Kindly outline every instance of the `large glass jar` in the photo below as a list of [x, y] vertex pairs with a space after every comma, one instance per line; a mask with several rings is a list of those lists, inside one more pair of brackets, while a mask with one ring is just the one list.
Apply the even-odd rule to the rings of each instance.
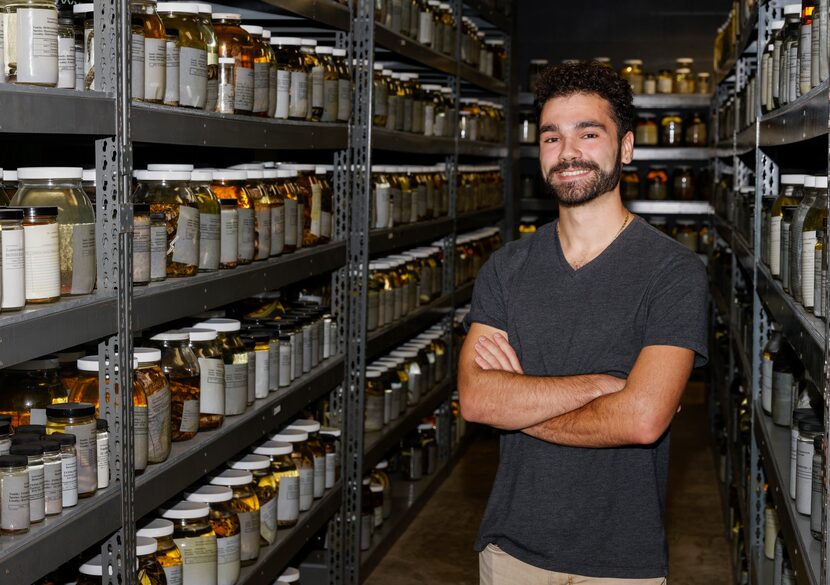
[[270, 44], [266, 45], [263, 38], [263, 27], [255, 25], [241, 25], [241, 28], [250, 35], [252, 42], [253, 63], [254, 71], [254, 93], [252, 113], [257, 116], [265, 117], [268, 113], [269, 99], [270, 73]]
[[98, 487], [97, 445], [95, 405], [86, 403], [63, 403], [46, 406], [47, 428], [47, 434], [61, 433], [70, 434], [76, 436], [77, 470], [77, 482], [78, 496], [82, 498], [94, 495]]
[[138, 202], [149, 204], [151, 213], [163, 213], [166, 217], [168, 249], [166, 256], [166, 273], [168, 277], [180, 277], [193, 276], [198, 272], [199, 258], [199, 240], [200, 212], [194, 200], [192, 191], [189, 186], [190, 172], [182, 171], [139, 171], [134, 174], [146, 188], [135, 196]]
[[373, 90], [373, 102], [374, 106], [373, 111], [373, 125], [381, 127], [385, 127], [387, 123], [388, 93], [389, 81], [383, 72], [383, 66], [379, 63], [374, 63]]
[[333, 192], [329, 177], [333, 170], [331, 165], [317, 165], [313, 175], [309, 175], [311, 194], [310, 217], [310, 234], [318, 238], [318, 243], [322, 244], [327, 243], [331, 240], [333, 219]]
[[137, 582], [141, 585], [164, 585], [167, 581], [164, 571], [156, 556], [158, 548], [158, 543], [154, 538], [143, 536], [136, 536], [136, 560], [138, 565], [137, 574]]
[[230, 487], [233, 491], [231, 506], [238, 515], [241, 528], [240, 543], [240, 558], [242, 566], [253, 564], [259, 556], [260, 546], [260, 503], [256, 493], [256, 485], [250, 472], [236, 469], [228, 469], [210, 478], [210, 484]]
[[218, 99], [219, 77], [218, 44], [216, 33], [211, 20], [212, 14], [212, 8], [210, 4], [201, 3], [197, 3], [198, 13], [198, 20], [197, 24], [206, 42], [207, 56], [207, 97], [205, 103], [204, 109], [211, 112], [216, 109]]
[[189, 344], [189, 334], [185, 332], [172, 331], [155, 335], [151, 339], [162, 351], [161, 367], [169, 381], [171, 393], [171, 434], [173, 442], [188, 440], [194, 437], [199, 429], [200, 413], [200, 373], [198, 361]]
[[277, 535], [278, 509], [278, 496], [279, 484], [271, 470], [271, 459], [267, 455], [255, 454], [249, 454], [228, 463], [230, 469], [249, 471], [253, 477], [254, 489], [260, 505], [260, 546], [266, 546], [274, 543]]
[[264, 183], [264, 175], [262, 170], [254, 169], [245, 169], [247, 178], [244, 186], [251, 200], [254, 210], [254, 260], [264, 260], [269, 257], [271, 248], [271, 204], [270, 195]]
[[258, 455], [268, 456], [270, 460], [270, 470], [276, 482], [277, 495], [277, 524], [279, 528], [287, 528], [296, 525], [299, 515], [299, 472], [296, 464], [292, 456], [293, 446], [289, 443], [281, 443], [274, 441], [265, 441], [254, 448], [253, 452]]
[[317, 56], [321, 63], [323, 79], [322, 81], [323, 89], [323, 110], [321, 114], [320, 121], [325, 122], [334, 122], [338, 119], [339, 85], [339, 74], [336, 63], [333, 57], [333, 47], [317, 46], [315, 50]]
[[335, 48], [332, 53], [335, 60], [338, 73], [338, 106], [337, 110], [338, 114], [337, 122], [347, 122], [350, 120], [352, 108], [352, 74], [351, 69], [346, 60], [346, 50]]
[[638, 115], [635, 127], [635, 144], [645, 146], [656, 146], [658, 143], [658, 132], [656, 118], [654, 114], [648, 113], [643, 113]]
[[29, 167], [18, 169], [19, 187], [11, 202], [12, 206], [57, 206], [58, 210], [57, 220], [59, 232], [61, 295], [78, 295], [91, 293], [96, 283], [95, 216], [93, 207], [82, 188], [81, 181], [83, 174], [83, 168], [61, 167]]
[[211, 188], [220, 200], [229, 199], [236, 199], [238, 203], [238, 264], [250, 264], [255, 257], [256, 225], [254, 205], [251, 197], [245, 186], [247, 179], [247, 172], [243, 170], [217, 170], [212, 173], [213, 181]]
[[161, 350], [154, 348], [135, 347], [134, 354], [137, 365], [134, 369], [134, 375], [135, 383], [143, 388], [147, 398], [148, 426], [147, 458], [149, 463], [159, 463], [165, 461], [169, 455], [171, 448], [171, 394], [168, 380], [161, 368]]
[[691, 167], [680, 165], [674, 168], [672, 183], [672, 197], [676, 200], [690, 201], [696, 198], [695, 176]]
[[307, 91], [307, 98], [308, 108], [305, 119], [309, 121], [319, 121], [323, 110], [323, 81], [324, 73], [322, 65], [315, 52], [317, 41], [313, 39], [302, 38], [301, 43], [300, 52], [303, 58], [304, 66], [308, 76]]
[[660, 146], [671, 147], [676, 147], [682, 145], [683, 135], [683, 120], [678, 112], [667, 113], [661, 118], [660, 127], [660, 135], [659, 140]]
[[644, 76], [642, 66], [643, 62], [639, 59], [630, 59], [624, 61], [624, 66], [620, 74], [622, 78], [628, 81], [632, 88], [633, 94], [642, 94], [644, 87]]
[[695, 224], [695, 220], [684, 220], [678, 219], [676, 222], [676, 226], [674, 236], [675, 239], [693, 252], [698, 253], [698, 247], [699, 235]]
[[668, 174], [665, 166], [659, 165], [654, 165], [648, 168], [646, 179], [646, 197], [650, 200], [664, 200], [668, 199]]
[[216, 583], [218, 554], [217, 549], [217, 540], [210, 523], [210, 508], [208, 504], [188, 501], [181, 501], [161, 511], [162, 517], [174, 523], [173, 541], [180, 553], [182, 561], [182, 585], [195, 585], [203, 583]]
[[180, 330], [188, 334], [190, 347], [197, 358], [200, 372], [200, 410], [199, 431], [210, 430], [221, 427], [224, 421], [225, 393], [225, 383], [224, 362], [222, 349], [217, 339], [219, 333], [213, 329], [199, 328], [189, 328]]
[[305, 119], [308, 108], [307, 96], [308, 90], [308, 81], [300, 48], [302, 44], [301, 39], [294, 37], [272, 37], [270, 41], [276, 56], [277, 66], [277, 95], [275, 111], [275, 117], [279, 119]]
[[132, 84], [132, 98], [138, 100], [157, 103], [161, 103], [165, 90], [166, 34], [164, 25], [156, 10], [156, 0], [131, 0], [131, 16], [132, 66], [131, 70]]
[[255, 77], [254, 68], [254, 41], [250, 34], [240, 27], [241, 15], [234, 13], [216, 13], [211, 16], [218, 43], [218, 58], [235, 58], [234, 81], [234, 114], [252, 114], [254, 103]]
[[299, 512], [310, 510], [314, 497], [314, 456], [307, 443], [309, 433], [295, 429], [285, 429], [269, 437], [273, 441], [292, 444], [293, 450], [291, 456], [299, 472]]
[[635, 166], [624, 166], [622, 170], [620, 185], [622, 199], [625, 201], [631, 201], [639, 199], [640, 193], [640, 180], [638, 168]]
[[153, 520], [137, 529], [136, 536], [149, 537], [155, 539], [157, 546], [155, 557], [163, 570], [167, 583], [181, 583], [183, 566], [182, 557], [172, 538], [174, 530], [173, 524], [170, 520], [159, 518]]
[[218, 332], [217, 342], [222, 350], [224, 362], [225, 390], [225, 415], [235, 415], [243, 413], [247, 406], [248, 380], [248, 353], [239, 335], [241, 327], [240, 321], [233, 319], [215, 318], [197, 323], [196, 327], [211, 329]]
[[158, 13], [161, 17], [165, 27], [167, 38], [166, 46], [167, 74], [164, 103], [168, 105], [204, 109], [207, 99], [207, 88], [208, 72], [207, 68], [208, 40], [204, 34], [204, 29], [200, 20], [198, 7], [194, 4], [178, 2], [162, 2], [157, 5]]
[[695, 78], [690, 68], [686, 67], [680, 67], [675, 70], [674, 77], [674, 84], [675, 92], [679, 94], [691, 94], [695, 93]]
[[57, 358], [49, 357], [13, 365], [0, 371], [0, 385], [4, 389], [0, 394], [0, 414], [11, 417], [11, 423], [14, 428], [28, 424], [46, 424], [46, 408], [49, 404], [66, 402], [68, 396], [59, 376], [59, 362]]
[[199, 209], [200, 224], [199, 229], [199, 272], [211, 272], [219, 269], [221, 238], [221, 206], [218, 198], [211, 188], [212, 176], [212, 170], [193, 170], [191, 174], [191, 189], [194, 201]]
[[236, 585], [241, 569], [240, 554], [241, 525], [239, 517], [232, 506], [233, 492], [230, 487], [215, 485], [205, 485], [185, 494], [186, 501], [208, 504], [210, 508], [209, 518], [211, 527], [216, 537], [217, 553], [217, 585]]
[[58, 16], [55, 3], [47, 0], [15, 0], [3, 2], [3, 8], [5, 24], [5, 44], [0, 62], [2, 69], [0, 73], [0, 82], [56, 87], [58, 80]]
[[[296, 178], [289, 185], [294, 191], [297, 202], [297, 248], [312, 246], [320, 243], [320, 237], [311, 233], [312, 192], [311, 179], [316, 170], [316, 165], [306, 164], [294, 164], [290, 165], [282, 165], [281, 168], [296, 172]], [[290, 209], [286, 208], [286, 214], [290, 213]]]
[[283, 240], [283, 253], [292, 252], [302, 246], [302, 225], [304, 209], [300, 207], [299, 192], [296, 184], [297, 170], [281, 168], [277, 170], [278, 181], [276, 185], [283, 205], [283, 225], [284, 229]]
[[313, 496], [315, 500], [322, 497], [325, 490], [325, 476], [326, 470], [325, 451], [319, 436], [321, 425], [319, 422], [312, 419], [297, 419], [286, 428], [306, 432], [308, 436], [306, 444], [312, 455], [312, 460], [314, 468]]
[[707, 128], [706, 123], [699, 113], [694, 113], [689, 120], [686, 126], [685, 133], [685, 142], [686, 146], [691, 146], [702, 147], [707, 145]]

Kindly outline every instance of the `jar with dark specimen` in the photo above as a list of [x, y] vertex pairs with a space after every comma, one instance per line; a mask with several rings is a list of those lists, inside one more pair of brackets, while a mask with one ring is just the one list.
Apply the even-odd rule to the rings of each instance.
[[169, 381], [171, 393], [171, 434], [173, 442], [189, 440], [195, 436], [199, 429], [200, 411], [200, 371], [197, 357], [189, 346], [189, 336], [187, 332], [171, 331], [155, 335], [151, 339], [162, 352], [161, 366]]

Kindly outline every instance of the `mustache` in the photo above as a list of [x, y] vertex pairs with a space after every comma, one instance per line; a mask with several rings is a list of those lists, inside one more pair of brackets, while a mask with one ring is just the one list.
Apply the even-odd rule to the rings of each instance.
[[600, 171], [601, 169], [597, 163], [590, 161], [573, 161], [569, 162], [561, 163], [549, 169], [548, 174], [550, 175], [554, 173], [572, 170], [589, 170]]

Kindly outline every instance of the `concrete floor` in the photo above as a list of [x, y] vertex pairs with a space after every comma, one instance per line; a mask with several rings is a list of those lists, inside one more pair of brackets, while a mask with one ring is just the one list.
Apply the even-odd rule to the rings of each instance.
[[[455, 467], [451, 474], [367, 579], [365, 585], [418, 585], [426, 583], [473, 585], [478, 584], [478, 560], [472, 546], [490, 489], [498, 458], [498, 440], [488, 433], [481, 433]], [[711, 450], [707, 442], [707, 423], [704, 386], [691, 383], [684, 396], [682, 410], [675, 419], [673, 427], [667, 521], [667, 529], [670, 551], [670, 585], [725, 585], [732, 582], [728, 543], [725, 537], [719, 492]]]

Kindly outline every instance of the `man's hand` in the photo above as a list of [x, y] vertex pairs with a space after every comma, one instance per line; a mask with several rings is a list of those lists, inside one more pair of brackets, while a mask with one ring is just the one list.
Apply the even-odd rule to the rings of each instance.
[[485, 336], [479, 337], [478, 341], [475, 345], [476, 354], [475, 361], [483, 370], [500, 370], [518, 374], [523, 374], [523, 370], [516, 354], [506, 337], [499, 333], [493, 334], [493, 340]]

